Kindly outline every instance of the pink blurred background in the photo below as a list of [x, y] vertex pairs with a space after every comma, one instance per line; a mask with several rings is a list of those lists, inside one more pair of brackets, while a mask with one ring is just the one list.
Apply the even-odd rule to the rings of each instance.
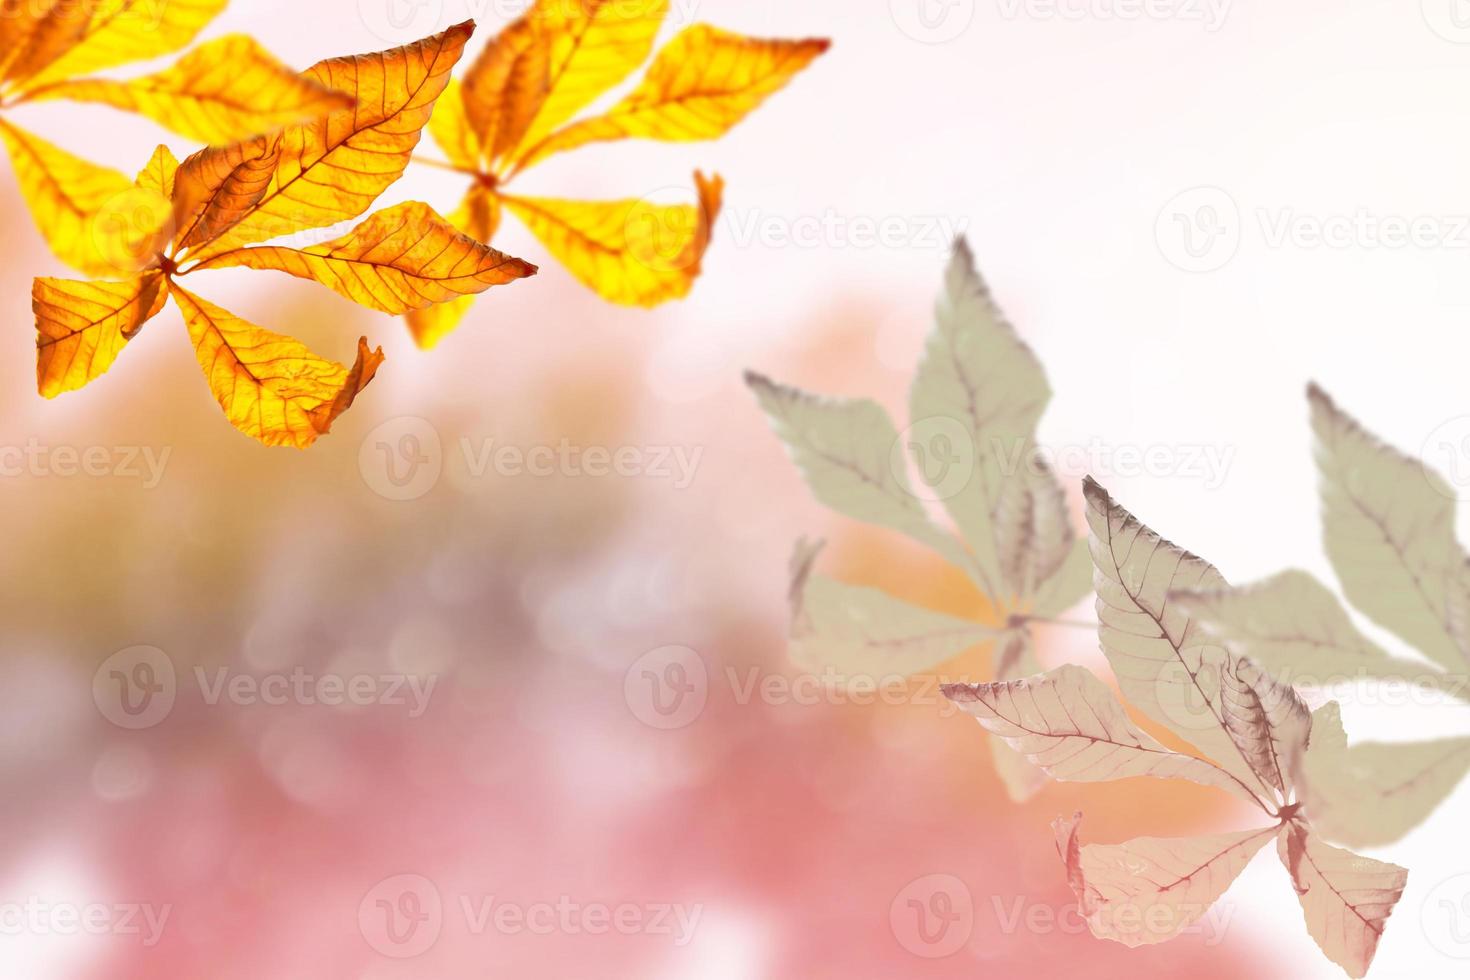
[[[785, 692], [786, 558], [800, 534], [829, 538], [824, 571], [958, 613], [980, 609], [957, 574], [899, 539], [831, 516], [812, 501], [739, 380], [747, 366], [817, 391], [874, 395], [900, 412], [953, 233], [966, 230], [998, 294], [1047, 365], [1057, 392], [1042, 435], [1052, 445], [1208, 445], [1231, 451], [1220, 480], [1098, 474], [1148, 521], [1243, 581], [1294, 565], [1323, 573], [1301, 386], [1315, 376], [1392, 440], [1416, 452], [1439, 423], [1463, 414], [1470, 280], [1454, 247], [1406, 251], [1272, 247], [1246, 216], [1235, 258], [1204, 273], [1179, 269], [1156, 222], [1181, 191], [1220, 187], [1241, 212], [1445, 214], [1470, 211], [1464, 178], [1470, 50], [1432, 3], [1225, 4], [1223, 18], [1117, 17], [1111, 4], [1063, 4], [1076, 18], [1002, 1], [676, 0], [670, 31], [694, 19], [754, 34], [833, 37], [833, 51], [726, 140], [707, 146], [592, 146], [529, 174], [522, 191], [594, 198], [667, 194], [700, 165], [726, 176], [728, 207], [693, 298], [652, 312], [613, 309], [582, 289], [514, 222], [495, 244], [543, 266], [538, 279], [494, 292], [436, 352], [417, 352], [403, 327], [309, 285], [262, 273], [211, 273], [207, 297], [341, 360], [362, 332], [389, 355], [377, 381], [329, 437], [307, 453], [264, 450], [231, 430], [210, 399], [173, 310], [153, 322], [102, 381], [53, 403], [34, 395], [30, 277], [67, 274], [42, 248], [9, 176], [0, 177], [5, 337], [0, 447], [103, 448], [119, 470], [94, 478], [30, 472], [1, 479], [5, 569], [0, 975], [28, 978], [607, 978], [611, 980], [1339, 975], [1307, 938], [1285, 873], [1264, 853], [1222, 902], [1220, 928], [1140, 951], [1094, 940], [1078, 927], [1047, 824], [1082, 808], [1089, 840], [1239, 830], [1250, 816], [1212, 791], [1179, 782], [1050, 787], [1025, 807], [1007, 801], [974, 724], [950, 715], [922, 682], [883, 706]], [[519, 11], [516, 2], [429, 2], [396, 37], [380, 0], [237, 1], [206, 36], [246, 30], [290, 63], [391, 46], [475, 14], [488, 37]], [[1426, 827], [1383, 855], [1415, 872], [1372, 976], [1463, 976], [1420, 914], [1440, 883], [1470, 869], [1456, 835], [1470, 804], [1463, 789]], [[195, 673], [236, 677], [415, 678], [427, 704], [210, 703]], [[78, 152], [135, 171], [166, 133], [103, 109], [29, 106], [15, 120]], [[481, 472], [485, 448], [559, 445], [635, 450], [647, 472], [633, 478]], [[94, 700], [94, 677], [138, 661], [137, 646], [175, 671], [173, 709], [144, 728], [121, 727]], [[381, 203], [420, 198], [448, 211], [462, 189], [454, 176], [416, 167]], [[1042, 660], [1100, 662], [1086, 631], [1045, 634]], [[668, 716], [649, 700], [671, 657], [695, 691]], [[430, 461], [405, 488], [386, 469], [408, 433]], [[26, 909], [100, 911], [97, 932], [22, 919]], [[1394, 731], [1389, 713], [1348, 706], [1355, 734]], [[1468, 719], [1447, 707], [1420, 716], [1424, 730], [1462, 731]], [[161, 462], [157, 479], [120, 470], [131, 455]], [[687, 479], [655, 472], [664, 452], [693, 466]], [[168, 914], [157, 937], [143, 918], [120, 921], [129, 908]], [[984, 653], [945, 672], [987, 677]], [[865, 241], [864, 221], [891, 229], [888, 242]]]

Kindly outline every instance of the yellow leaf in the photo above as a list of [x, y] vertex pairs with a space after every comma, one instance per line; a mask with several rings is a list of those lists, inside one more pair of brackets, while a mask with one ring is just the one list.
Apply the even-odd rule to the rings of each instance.
[[5, 41], [5, 81], [13, 88], [25, 82], [76, 46], [85, 34], [92, 19], [96, 0], [7, 0], [0, 12], [0, 41]]
[[140, 188], [151, 191], [171, 201], [173, 200], [179, 163], [170, 149], [164, 145], [159, 145], [150, 161], [138, 175], [136, 182]]
[[211, 247], [210, 255], [307, 229], [323, 227], [359, 217], [402, 174], [475, 25], [469, 21], [432, 37], [378, 54], [330, 59], [309, 70], [307, 75], [330, 90], [346, 93], [356, 100], [356, 106], [307, 123], [287, 127], [280, 135], [280, 155], [269, 187], [252, 212]]
[[258, 137], [246, 142], [199, 151], [185, 160], [177, 174], [174, 202], [177, 230], [175, 241], [181, 252], [211, 243], [249, 216], [269, 189], [281, 152], [279, 139]]
[[130, 272], [119, 266], [119, 257], [132, 253], [131, 245], [112, 236], [128, 230], [127, 224], [100, 220], [111, 204], [136, 191], [138, 187], [122, 173], [87, 162], [30, 133], [20, 130], [0, 120], [0, 136], [9, 151], [21, 191], [38, 225], [57, 258], [88, 275], [103, 278]]
[[37, 328], [37, 372], [39, 393], [47, 398], [79, 389], [108, 370], [125, 344], [134, 337], [146, 321], [161, 311], [167, 299], [164, 276], [156, 270], [121, 282], [86, 282], [45, 278], [34, 280], [32, 302]]
[[228, 0], [58, 0], [58, 7], [68, 6], [90, 13], [80, 34], [63, 54], [28, 80], [25, 87], [31, 89], [96, 71], [165, 55], [186, 47], [227, 5]]
[[278, 271], [322, 283], [348, 299], [381, 312], [397, 315], [463, 296], [471, 295], [535, 274], [536, 267], [481, 244], [461, 232], [423, 203], [411, 202], [377, 213], [344, 237], [303, 249], [267, 246], [230, 251], [201, 264], [198, 269], [236, 267]]
[[[473, 296], [465, 296], [426, 309], [410, 311], [406, 317], [412, 336], [420, 349], [430, 350], [458, 326], [473, 303]], [[486, 242], [492, 240], [500, 221], [500, 207], [498, 199], [482, 185], [476, 184], [470, 190], [459, 208], [448, 218], [451, 224], [477, 241]]]
[[457, 80], [451, 80], [439, 100], [428, 125], [429, 133], [454, 166], [470, 170], [478, 169], [482, 153], [481, 145], [467, 114], [462, 85]]
[[705, 25], [696, 25], [683, 32], [659, 53], [639, 88], [606, 114], [579, 122], [551, 135], [522, 155], [516, 167], [527, 168], [547, 156], [595, 142], [634, 137], [666, 141], [693, 141], [715, 139], [726, 133], [829, 48], [829, 40], [782, 41], [750, 38]]
[[383, 359], [381, 349], [369, 351], [365, 338], [359, 341], [357, 359], [352, 369], [319, 357], [298, 341], [255, 326], [173, 284], [172, 292], [182, 311], [200, 365], [220, 406], [236, 429], [267, 445], [306, 448], [327, 431], [372, 379]]
[[189, 138], [212, 145], [226, 144], [351, 107], [352, 98], [295, 73], [247, 36], [233, 35], [204, 44], [164, 72], [132, 80], [85, 79], [59, 83], [33, 92], [33, 99], [62, 99], [105, 104], [141, 114]]
[[467, 73], [463, 89], [466, 115], [486, 158], [493, 161], [518, 145], [525, 135], [545, 97], [549, 66], [549, 46], [541, 42], [537, 29], [529, 15], [504, 29], [484, 50]]
[[606, 91], [623, 81], [647, 59], [669, 7], [668, 0], [540, 0], [527, 16], [546, 55], [544, 91], [526, 128], [520, 147], [535, 145]]
[[502, 196], [503, 202], [579, 280], [613, 303], [650, 307], [687, 295], [701, 272], [702, 259], [710, 241], [711, 228], [722, 207], [723, 181], [718, 177], [707, 179], [696, 173], [700, 205], [660, 205], [645, 199], [593, 202]]

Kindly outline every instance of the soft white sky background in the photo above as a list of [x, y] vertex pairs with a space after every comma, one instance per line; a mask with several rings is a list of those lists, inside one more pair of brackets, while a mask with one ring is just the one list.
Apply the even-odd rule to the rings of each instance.
[[[678, 310], [607, 327], [654, 338], [646, 383], [662, 399], [690, 404], [737, 383], [739, 368], [756, 363], [779, 374], [804, 324], [875, 296], [887, 298], [892, 321], [867, 357], [900, 371], [916, 359], [947, 246], [935, 222], [962, 223], [997, 294], [1045, 362], [1057, 393], [1042, 433], [1051, 446], [1220, 446], [1234, 451], [1232, 467], [1218, 488], [1196, 478], [1102, 476], [1123, 501], [1152, 525], [1244, 581], [1295, 565], [1331, 578], [1321, 551], [1303, 386], [1314, 378], [1388, 441], [1417, 453], [1444, 422], [1469, 414], [1470, 330], [1470, 149], [1470, 43], [1453, 43], [1452, 0], [1234, 2], [1217, 31], [1188, 16], [1206, 2], [1155, 0], [1178, 17], [1118, 20], [1112, 0], [1062, 2], [1078, 19], [1047, 16], [1051, 6], [998, 0], [930, 0], [956, 38], [924, 44], [899, 27], [920, 0], [675, 1], [679, 12], [747, 33], [831, 34], [837, 46], [801, 84], [801, 98], [778, 98], [713, 154], [707, 148], [622, 145], [567, 156], [529, 175], [519, 190], [578, 188], [590, 196], [638, 196], [685, 184], [693, 167], [717, 159], [732, 188], [706, 280]], [[478, 12], [484, 31], [498, 30], [517, 5], [446, 0], [445, 12], [394, 37], [373, 36], [374, 0], [362, 20], [342, 16], [351, 1], [238, 0], [209, 34], [249, 28], [283, 59], [302, 66], [330, 53], [380, 48]], [[1426, 939], [1421, 912], [1437, 883], [1470, 869], [1461, 829], [1470, 815], [1469, 784], [1422, 831], [1381, 854], [1413, 871], [1372, 973], [1381, 978], [1464, 976], [1466, 961], [1444, 958]], [[1221, 269], [1181, 272], [1160, 249], [1155, 220], [1175, 195], [1203, 184], [1223, 189], [1238, 209], [1239, 254]], [[1340, 977], [1307, 937], [1285, 873], [1265, 852], [1234, 888], [1237, 927], [1268, 934], [1292, 977]], [[1381, 217], [1433, 217], [1458, 236], [1454, 247], [1270, 247], [1268, 225], [1286, 213], [1324, 220], [1364, 212]], [[819, 221], [896, 218], [911, 241], [904, 247], [858, 247], [842, 229], [807, 247], [744, 239], [753, 229]], [[1470, 732], [1470, 711], [1351, 707], [1346, 717], [1355, 738]], [[102, 131], [142, 163], [152, 146], [146, 127], [103, 110], [80, 108], [29, 123], [65, 144]], [[455, 177], [417, 169], [391, 194], [452, 207], [462, 186]], [[426, 358], [419, 369], [379, 380], [405, 404], [462, 367]], [[507, 299], [505, 331], [545, 331], [547, 344], [567, 342], [588, 324], [527, 324]], [[523, 255], [540, 252], [514, 224], [497, 246]], [[228, 280], [215, 280], [209, 296], [231, 307]], [[262, 26], [263, 7], [281, 18], [277, 31]], [[544, 277], [566, 277], [549, 262]]]

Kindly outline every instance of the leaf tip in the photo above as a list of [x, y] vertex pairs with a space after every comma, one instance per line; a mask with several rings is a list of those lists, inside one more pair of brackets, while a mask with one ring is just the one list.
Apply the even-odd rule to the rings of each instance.
[[957, 703], [970, 703], [979, 700], [979, 690], [983, 685], [977, 685], [958, 683], [941, 685], [941, 692], [948, 699]]

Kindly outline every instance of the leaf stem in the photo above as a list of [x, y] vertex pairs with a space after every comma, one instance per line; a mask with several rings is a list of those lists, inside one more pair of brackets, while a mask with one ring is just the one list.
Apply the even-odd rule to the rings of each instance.
[[1034, 623], [1095, 631], [1098, 627], [1099, 623], [1067, 619], [1021, 615], [1013, 618], [1020, 625]]
[[466, 168], [444, 161], [415, 155], [411, 158], [413, 163], [477, 178], [481, 176], [479, 172], [470, 168]]

